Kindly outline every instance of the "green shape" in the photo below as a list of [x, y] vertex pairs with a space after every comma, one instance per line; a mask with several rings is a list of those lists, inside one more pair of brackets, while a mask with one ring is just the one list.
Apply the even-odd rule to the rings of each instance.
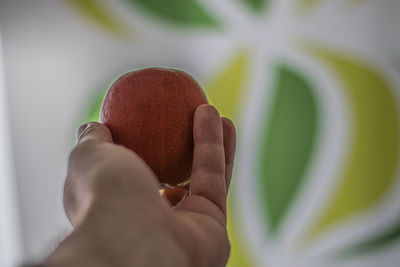
[[362, 253], [369, 253], [377, 249], [382, 248], [400, 239], [400, 222], [393, 227], [385, 231], [381, 234], [369, 239], [341, 250], [337, 253], [335, 255], [336, 260], [341, 260], [353, 257]]
[[388, 83], [384, 79], [382, 75], [376, 70], [351, 58], [347, 58], [329, 50], [314, 46], [310, 46], [306, 50], [323, 62], [336, 77], [341, 85], [348, 100], [349, 108], [350, 131], [351, 137], [344, 167], [338, 184], [333, 190], [333, 194], [324, 210], [311, 229], [308, 235], [312, 238], [343, 220], [349, 217], [369, 208], [382, 199], [390, 188], [395, 178], [399, 153], [399, 127], [395, 101]]
[[110, 8], [106, 7], [102, 1], [94, 0], [65, 0], [69, 5], [73, 7], [86, 18], [88, 19], [104, 30], [120, 38], [129, 39], [130, 32], [127, 26], [122, 22], [118, 19], [118, 15], [110, 12]]
[[140, 7], [161, 19], [166, 20], [173, 23], [185, 26], [191, 26], [214, 27], [218, 26], [216, 19], [212, 16], [206, 10], [198, 1], [194, 0], [129, 0], [125, 0]]
[[260, 12], [264, 11], [264, 10], [266, 6], [269, 2], [269, 0], [239, 0], [241, 1], [248, 5], [253, 11]]
[[261, 195], [261, 200], [266, 208], [265, 214], [269, 223], [269, 227], [270, 233], [274, 233], [278, 230], [284, 216], [291, 204], [299, 187], [305, 178], [305, 172], [310, 162], [314, 146], [317, 130], [318, 119], [316, 101], [312, 93], [313, 89], [307, 79], [289, 67], [287, 66], [279, 66], [277, 70], [277, 78], [270, 117], [267, 116], [267, 121], [262, 132], [263, 136], [260, 145], [260, 161], [258, 162], [260, 171], [259, 182], [259, 188]]
[[221, 116], [228, 117], [234, 121], [239, 110], [240, 102], [243, 96], [246, 86], [249, 73], [249, 54], [244, 50], [240, 50], [221, 70], [209, 83], [205, 86], [208, 100], [213, 105], [220, 111]]

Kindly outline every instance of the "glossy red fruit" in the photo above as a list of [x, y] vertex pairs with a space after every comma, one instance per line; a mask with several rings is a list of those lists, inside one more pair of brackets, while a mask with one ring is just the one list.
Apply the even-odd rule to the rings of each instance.
[[116, 80], [109, 90], [103, 102], [100, 119], [111, 130], [114, 142], [122, 145], [132, 150], [142, 157], [147, 164], [151, 167], [161, 183], [173, 186], [180, 185], [186, 182], [190, 177], [193, 158], [193, 118], [195, 109], [200, 105], [207, 103], [206, 96], [197, 82], [189, 75], [181, 71], [159, 68], [149, 68], [125, 74]]

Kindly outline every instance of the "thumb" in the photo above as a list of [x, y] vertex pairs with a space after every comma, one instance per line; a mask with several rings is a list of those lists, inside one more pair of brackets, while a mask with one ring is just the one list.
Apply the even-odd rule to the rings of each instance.
[[96, 122], [89, 122], [79, 127], [77, 135], [78, 143], [79, 144], [80, 144], [89, 140], [93, 140], [95, 141], [112, 143], [113, 142], [112, 135], [109, 129], [103, 124]]

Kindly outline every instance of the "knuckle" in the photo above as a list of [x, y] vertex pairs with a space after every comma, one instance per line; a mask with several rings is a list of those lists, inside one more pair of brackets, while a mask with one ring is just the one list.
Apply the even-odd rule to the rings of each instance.
[[225, 171], [225, 166], [221, 163], [223, 162], [217, 162], [214, 160], [211, 159], [207, 160], [202, 160], [201, 162], [197, 162], [193, 167], [193, 172], [197, 174], [200, 174], [206, 176], [211, 175], [216, 176], [214, 175], [219, 175], [223, 176]]
[[217, 173], [213, 171], [209, 171], [205, 169], [201, 169], [201, 170], [194, 172], [193, 175], [196, 178], [192, 180], [192, 183], [195, 183], [197, 187], [198, 186], [207, 190], [205, 191], [214, 191], [215, 189], [219, 190], [222, 186], [225, 187], [225, 182], [224, 175]]

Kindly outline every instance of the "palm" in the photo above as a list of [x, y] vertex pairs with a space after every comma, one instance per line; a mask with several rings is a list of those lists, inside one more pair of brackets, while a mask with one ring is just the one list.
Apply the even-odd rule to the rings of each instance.
[[182, 207], [177, 209], [175, 213], [176, 222], [176, 228], [180, 233], [180, 237], [184, 243], [184, 245], [192, 254], [192, 262], [197, 264], [197, 266], [225, 266], [227, 260], [229, 255], [229, 243], [226, 230], [225, 222], [220, 221], [225, 219], [222, 214], [218, 215], [218, 211], [214, 211], [221, 220], [216, 219], [214, 216], [207, 215], [201, 212], [193, 212], [191, 208], [184, 208], [186, 207], [201, 206], [205, 209], [213, 210], [213, 207], [209, 207], [197, 199], [190, 198], [182, 204]]

